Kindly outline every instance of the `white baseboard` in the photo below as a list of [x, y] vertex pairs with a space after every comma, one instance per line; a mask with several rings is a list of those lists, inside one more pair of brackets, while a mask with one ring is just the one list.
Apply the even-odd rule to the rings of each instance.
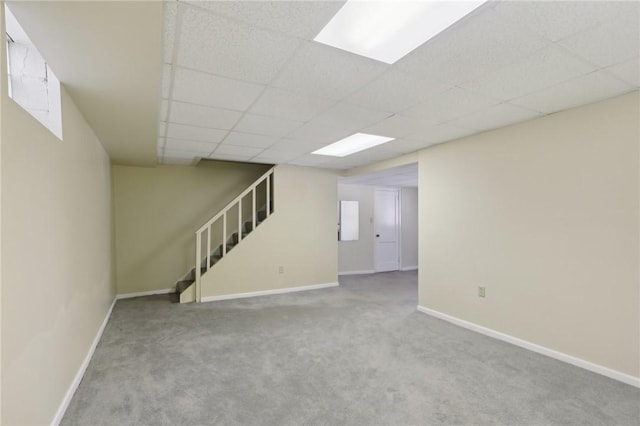
[[201, 302], [208, 302], [226, 300], [271, 295], [281, 294], [295, 292], [321, 289], [339, 286], [339, 282], [331, 282], [333, 283], [328, 283], [304, 286], [286, 288], [270, 290], [251, 292], [231, 294], [216, 296], [201, 297]]
[[438, 318], [456, 325], [488, 336], [497, 339], [570, 364], [627, 384], [640, 388], [640, 378], [587, 361], [531, 342], [464, 320], [445, 314], [435, 310], [418, 305], [417, 310], [428, 315]]
[[52, 426], [57, 426], [61, 421], [84, 375], [92, 357], [99, 342], [110, 317], [117, 298], [115, 298], [109, 308], [105, 317], [92, 343], [86, 356], [78, 370], [63, 399], [51, 423]]
[[418, 270], [418, 266], [416, 265], [417, 266], [412, 266], [404, 267], [400, 268], [400, 271], [407, 271]]
[[339, 277], [340, 276], [345, 275], [357, 275], [368, 274], [372, 274], [376, 272], [375, 270], [356, 270], [354, 271], [348, 271], [338, 272]]
[[117, 300], [126, 299], [130, 298], [146, 296], [155, 295], [166, 294], [175, 292], [175, 288], [167, 288], [169, 289], [154, 290], [143, 292], [129, 293], [123, 294], [119, 294], [116, 296]]

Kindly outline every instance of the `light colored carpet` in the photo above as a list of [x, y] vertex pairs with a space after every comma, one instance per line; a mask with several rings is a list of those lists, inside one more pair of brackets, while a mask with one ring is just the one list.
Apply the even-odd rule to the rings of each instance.
[[417, 312], [417, 273], [397, 272], [371, 275], [341, 277], [339, 288], [182, 306], [170, 303], [167, 295], [118, 301], [85, 376], [62, 421], [66, 425], [193, 425], [208, 424], [231, 425], [470, 425], [491, 424], [514, 425], [638, 425], [640, 421], [638, 389], [452, 325]]

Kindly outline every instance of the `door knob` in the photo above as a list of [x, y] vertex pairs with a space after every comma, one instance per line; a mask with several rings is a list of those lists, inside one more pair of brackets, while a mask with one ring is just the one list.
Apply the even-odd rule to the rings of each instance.
[[376, 234], [376, 237], [380, 237], [380, 235], [378, 234]]

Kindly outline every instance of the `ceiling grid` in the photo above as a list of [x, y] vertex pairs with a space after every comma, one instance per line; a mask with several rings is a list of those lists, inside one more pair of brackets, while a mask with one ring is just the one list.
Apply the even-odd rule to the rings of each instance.
[[[638, 89], [638, 2], [489, 2], [391, 66], [312, 41], [315, 36], [340, 8], [343, 2], [258, 2], [177, 2], [165, 4], [165, 56], [165, 79], [158, 148], [159, 162], [166, 164], [194, 164], [201, 158], [252, 162], [279, 163], [346, 169], [402, 155], [439, 143], [534, 118]], [[310, 152], [357, 132], [368, 133], [397, 138], [382, 146], [341, 158], [314, 155]]]

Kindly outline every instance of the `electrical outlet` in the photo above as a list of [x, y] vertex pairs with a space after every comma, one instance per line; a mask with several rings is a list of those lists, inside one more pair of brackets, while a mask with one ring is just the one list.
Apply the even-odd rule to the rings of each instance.
[[279, 274], [284, 274], [284, 266], [279, 266], [278, 270]]
[[485, 296], [485, 287], [483, 286], [479, 286], [478, 289], [478, 296], [482, 298], [486, 297]]

